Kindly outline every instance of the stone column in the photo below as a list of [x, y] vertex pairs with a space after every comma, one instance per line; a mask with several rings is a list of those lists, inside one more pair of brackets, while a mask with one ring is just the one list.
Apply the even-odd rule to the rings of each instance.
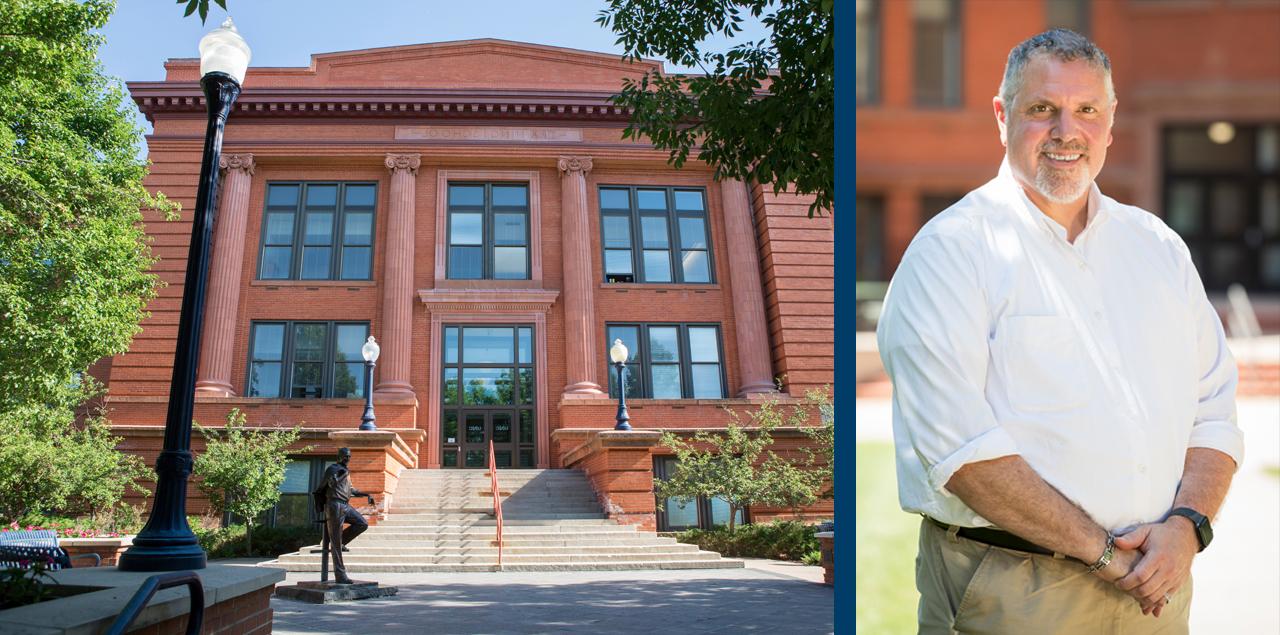
[[595, 370], [599, 362], [597, 355], [594, 301], [594, 278], [592, 274], [592, 253], [596, 242], [591, 236], [586, 176], [592, 168], [592, 158], [566, 156], [559, 158], [557, 166], [561, 174], [562, 220], [563, 290], [567, 382], [563, 396], [567, 398], [599, 398], [605, 396], [596, 380]]
[[391, 174], [389, 198], [389, 210], [386, 227], [381, 335], [380, 379], [375, 392], [387, 394], [414, 394], [409, 380], [412, 327], [416, 177], [420, 162], [420, 154], [389, 154], [384, 161]]
[[727, 246], [733, 247], [721, 250], [728, 255], [730, 280], [735, 323], [740, 385], [737, 397], [775, 393], [772, 377], [771, 357], [759, 263], [760, 252], [758, 248], [748, 191], [742, 180], [728, 179], [720, 182]]
[[235, 395], [231, 382], [232, 352], [240, 294], [250, 187], [255, 165], [252, 154], [222, 154], [218, 166], [225, 172], [215, 224], [206, 300], [205, 314], [201, 337], [201, 351], [197, 371], [196, 394], [223, 397]]

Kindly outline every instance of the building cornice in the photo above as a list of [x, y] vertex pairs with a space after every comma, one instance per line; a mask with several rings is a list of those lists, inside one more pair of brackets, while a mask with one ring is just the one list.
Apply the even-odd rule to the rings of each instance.
[[[235, 105], [236, 117], [342, 118], [409, 118], [427, 120], [463, 119], [533, 121], [600, 121], [626, 123], [631, 113], [629, 109], [612, 104], [610, 100], [614, 93], [601, 91], [547, 91], [345, 88], [260, 88], [244, 90]], [[205, 115], [205, 100], [198, 82], [129, 82], [128, 88], [133, 99], [148, 120], [153, 122], [156, 115]]]

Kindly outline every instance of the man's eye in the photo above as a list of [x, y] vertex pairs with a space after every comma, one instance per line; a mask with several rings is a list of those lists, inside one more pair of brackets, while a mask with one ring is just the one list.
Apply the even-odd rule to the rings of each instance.
[[1096, 108], [1089, 106], [1085, 106], [1081, 108], [1081, 112], [1088, 114], [1093, 114], [1097, 112]]
[[1036, 104], [1031, 107], [1028, 111], [1034, 114], [1041, 114], [1049, 112], [1050, 108], [1046, 105], [1042, 104]]

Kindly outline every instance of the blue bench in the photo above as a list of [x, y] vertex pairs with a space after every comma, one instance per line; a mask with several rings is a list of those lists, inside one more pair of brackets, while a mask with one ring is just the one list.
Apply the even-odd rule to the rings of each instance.
[[59, 546], [57, 532], [53, 530], [16, 530], [0, 532], [0, 568], [29, 568], [33, 563], [48, 562], [51, 570], [72, 568], [72, 559], [93, 558], [95, 567], [101, 565], [101, 556], [95, 553], [71, 556]]

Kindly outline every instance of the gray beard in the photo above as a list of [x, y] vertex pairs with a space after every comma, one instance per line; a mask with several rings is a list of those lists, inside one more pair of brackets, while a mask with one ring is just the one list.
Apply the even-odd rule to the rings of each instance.
[[[1079, 178], [1075, 176], [1075, 171], [1067, 172], [1062, 172], [1043, 165], [1037, 168], [1034, 185], [1037, 192], [1050, 201], [1057, 204], [1068, 204], [1076, 201], [1086, 194], [1091, 183], [1087, 170], [1081, 169]], [[1080, 161], [1084, 161], [1083, 156]]]

